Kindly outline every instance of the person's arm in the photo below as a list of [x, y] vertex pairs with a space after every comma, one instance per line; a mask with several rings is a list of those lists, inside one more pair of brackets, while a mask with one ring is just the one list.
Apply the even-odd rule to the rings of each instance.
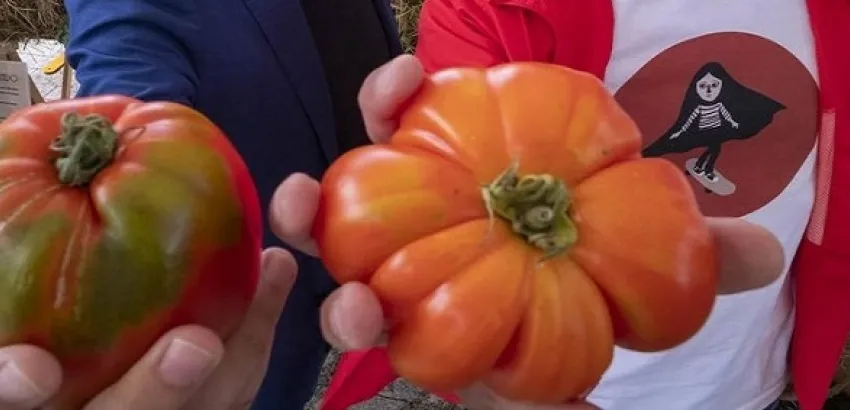
[[195, 18], [195, 0], [64, 0], [70, 22], [69, 41], [66, 53], [68, 62], [76, 71], [76, 77], [80, 84], [79, 96], [118, 94], [134, 97], [146, 101], [165, 100], [192, 105], [197, 88], [197, 76], [192, 61], [190, 46], [198, 36], [199, 28]]
[[427, 72], [453, 67], [487, 67], [512, 61], [546, 61], [552, 58], [553, 40], [550, 28], [541, 17], [521, 7], [503, 6], [483, 0], [425, 0], [420, 15], [418, 40], [416, 54]]
[[699, 106], [692, 111], [692, 112], [680, 129], [671, 136], [671, 138], [675, 138], [685, 132], [689, 129], [693, 122], [699, 115]]

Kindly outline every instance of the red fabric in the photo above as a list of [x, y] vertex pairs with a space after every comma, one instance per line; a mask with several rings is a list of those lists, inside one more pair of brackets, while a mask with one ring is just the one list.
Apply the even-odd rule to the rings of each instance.
[[[332, 379], [324, 395], [321, 405], [322, 410], [346, 410], [357, 403], [368, 400], [378, 394], [398, 377], [392, 369], [385, 348], [374, 348], [363, 351], [350, 352], [343, 354]], [[448, 393], [434, 393], [445, 400], [454, 403], [459, 403], [459, 399], [454, 394]]]
[[790, 354], [792, 375], [802, 410], [821, 410], [839, 358], [850, 328], [850, 219], [850, 121], [850, 55], [847, 42], [850, 38], [850, 0], [808, 0], [809, 13], [815, 39], [821, 89], [821, 110], [824, 114], [819, 141], [818, 172], [818, 188], [815, 208], [807, 237], [797, 255], [794, 268], [796, 283], [796, 314], [795, 331]]
[[369, 399], [376, 395], [397, 378], [388, 360], [385, 349], [378, 348], [368, 350], [345, 353], [341, 357], [321, 404], [321, 408], [325, 410], [346, 410], [352, 405]]
[[[817, 196], [809, 230], [795, 260], [793, 271], [796, 282], [796, 323], [790, 358], [795, 387], [802, 410], [821, 410], [840, 354], [850, 329], [850, 182], [850, 55], [847, 51], [850, 40], [850, 0], [808, 0], [809, 13], [816, 45], [821, 91], [821, 111], [824, 115], [819, 142]], [[426, 0], [421, 16], [417, 54], [428, 72], [447, 67], [468, 66], [484, 67], [511, 61], [545, 61], [575, 68], [603, 77], [611, 53], [614, 21], [612, 3], [601, 0]], [[326, 400], [336, 406], [325, 410], [344, 409], [374, 395], [395, 379], [384, 354], [365, 355], [348, 354], [352, 365], [337, 372], [333, 383], [346, 384], [346, 389], [339, 388]]]
[[421, 11], [419, 28], [420, 32], [416, 53], [427, 71], [431, 72], [442, 68], [463, 66], [484, 67], [510, 61], [542, 61], [556, 63], [592, 73], [602, 78], [611, 54], [614, 20], [612, 3], [604, 1], [563, 0], [426, 0]]

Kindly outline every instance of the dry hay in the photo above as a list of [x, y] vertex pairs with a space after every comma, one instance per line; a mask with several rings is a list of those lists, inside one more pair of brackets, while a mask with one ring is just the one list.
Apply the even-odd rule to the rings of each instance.
[[66, 29], [66, 18], [62, 0], [0, 0], [0, 43], [10, 43], [25, 42], [38, 39], [62, 39]]
[[419, 14], [423, 0], [392, 0], [392, 5], [394, 9], [399, 30], [400, 39], [405, 52], [413, 53], [417, 40]]

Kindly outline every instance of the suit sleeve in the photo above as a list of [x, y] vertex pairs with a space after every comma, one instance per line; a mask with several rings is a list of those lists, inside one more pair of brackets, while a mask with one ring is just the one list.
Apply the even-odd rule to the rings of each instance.
[[64, 0], [70, 21], [69, 41], [66, 53], [68, 62], [75, 70], [80, 85], [79, 96], [106, 94], [120, 94], [148, 101], [163, 100], [192, 105], [197, 89], [197, 74], [193, 66], [190, 45], [194, 42], [198, 29], [194, 9], [195, 0]]

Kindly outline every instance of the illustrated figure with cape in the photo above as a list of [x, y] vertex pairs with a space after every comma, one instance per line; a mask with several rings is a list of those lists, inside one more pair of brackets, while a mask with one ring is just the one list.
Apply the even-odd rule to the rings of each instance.
[[647, 146], [643, 151], [644, 157], [655, 157], [673, 153], [682, 153], [701, 148], [705, 149], [699, 157], [688, 159], [685, 164], [686, 172], [704, 186], [706, 192], [722, 195], [731, 195], [737, 189], [734, 183], [722, 175], [716, 167], [716, 162], [720, 155], [723, 144], [731, 140], [742, 140], [754, 137], [772, 122], [775, 114], [786, 107], [773, 99], [749, 88], [736, 81], [721, 64], [713, 61], [701, 67], [694, 75], [688, 87], [678, 116], [672, 126], [654, 142]]

